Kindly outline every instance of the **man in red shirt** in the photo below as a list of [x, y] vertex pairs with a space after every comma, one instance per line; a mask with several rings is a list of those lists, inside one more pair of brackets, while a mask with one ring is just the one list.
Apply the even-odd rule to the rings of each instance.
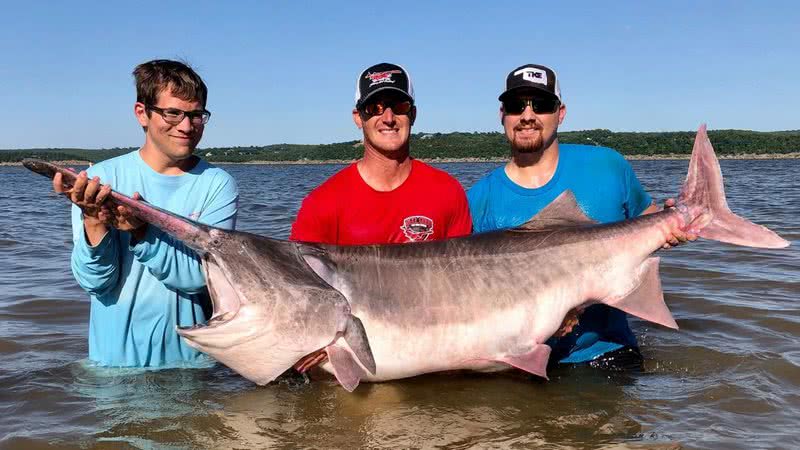
[[[381, 63], [368, 68], [359, 75], [356, 85], [355, 104], [352, 114], [355, 125], [363, 131], [364, 157], [341, 170], [311, 192], [303, 201], [290, 235], [290, 240], [341, 245], [358, 245], [430, 241], [471, 234], [471, 219], [465, 193], [460, 183], [447, 173], [411, 158], [409, 151], [409, 138], [416, 115], [412, 82], [407, 72], [397, 64]], [[326, 360], [326, 353], [322, 351], [306, 356], [294, 366], [298, 371], [304, 372]]]
[[409, 151], [409, 138], [416, 115], [412, 83], [407, 72], [397, 64], [381, 63], [365, 69], [357, 79], [355, 105], [352, 114], [355, 125], [363, 131], [364, 157], [338, 172], [311, 192], [304, 200], [290, 234], [290, 240], [344, 245], [421, 242], [465, 235], [471, 233], [471, 220], [466, 196], [459, 182], [445, 172], [411, 158]]

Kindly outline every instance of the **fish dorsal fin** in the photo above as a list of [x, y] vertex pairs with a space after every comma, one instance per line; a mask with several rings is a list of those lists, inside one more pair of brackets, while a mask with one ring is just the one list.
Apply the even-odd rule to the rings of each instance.
[[574, 195], [570, 190], [566, 190], [529, 220], [515, 229], [523, 231], [533, 231], [550, 230], [558, 228], [571, 227], [596, 224], [597, 222], [589, 218], [578, 205]]

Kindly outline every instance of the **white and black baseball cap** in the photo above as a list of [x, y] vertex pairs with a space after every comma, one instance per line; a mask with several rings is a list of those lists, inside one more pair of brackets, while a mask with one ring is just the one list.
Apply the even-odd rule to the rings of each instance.
[[543, 65], [531, 64], [526, 64], [511, 71], [506, 78], [506, 90], [497, 98], [502, 102], [508, 95], [521, 90], [535, 90], [540, 91], [556, 98], [559, 102], [563, 103], [560, 90], [559, 83], [556, 73], [551, 69]]
[[413, 102], [414, 98], [413, 86], [408, 72], [401, 66], [389, 63], [379, 63], [364, 70], [357, 79], [355, 96], [356, 108], [360, 108], [370, 97], [379, 92], [390, 90], [398, 91], [406, 96]]

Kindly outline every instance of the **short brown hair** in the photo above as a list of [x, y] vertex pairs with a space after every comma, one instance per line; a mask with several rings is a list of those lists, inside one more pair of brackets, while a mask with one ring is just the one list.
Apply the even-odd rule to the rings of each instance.
[[199, 101], [205, 109], [207, 97], [207, 87], [201, 78], [188, 64], [178, 61], [159, 59], [139, 64], [132, 73], [135, 79], [137, 94], [137, 101], [149, 105], [155, 105], [158, 100], [158, 95], [167, 88], [171, 87], [171, 94], [185, 101]]

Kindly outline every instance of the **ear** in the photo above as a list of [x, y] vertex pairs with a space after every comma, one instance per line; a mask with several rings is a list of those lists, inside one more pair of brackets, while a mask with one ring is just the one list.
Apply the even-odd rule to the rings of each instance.
[[505, 116], [503, 107], [501, 104], [499, 111], [499, 117], [501, 125], [504, 126], [504, 118]]
[[146, 108], [144, 104], [140, 102], [136, 102], [134, 105], [134, 113], [138, 121], [142, 127], [146, 127], [149, 123], [149, 119]]
[[352, 112], [353, 120], [355, 124], [359, 129], [363, 129], [363, 121], [361, 117], [360, 112], [356, 109], [354, 108]]
[[409, 115], [410, 125], [413, 126], [416, 118], [417, 112], [416, 106], [412, 106], [411, 110], [409, 111]]
[[563, 104], [561, 104], [558, 111], [559, 119], [558, 124], [561, 125], [566, 115], [566, 106]]

